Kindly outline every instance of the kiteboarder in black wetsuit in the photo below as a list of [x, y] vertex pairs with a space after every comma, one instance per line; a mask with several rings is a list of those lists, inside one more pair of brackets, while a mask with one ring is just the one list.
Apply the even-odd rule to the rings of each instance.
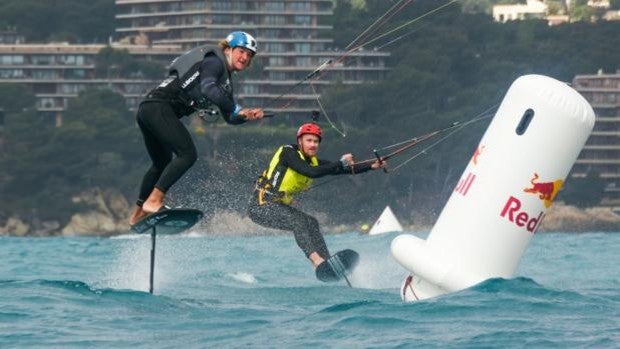
[[343, 155], [340, 161], [332, 162], [316, 158], [322, 136], [321, 128], [316, 123], [306, 123], [301, 126], [297, 133], [297, 145], [284, 145], [278, 148], [269, 165], [257, 181], [256, 189], [251, 199], [248, 211], [249, 217], [256, 223], [269, 228], [293, 231], [297, 244], [315, 267], [322, 263], [330, 255], [323, 237], [319, 229], [318, 221], [313, 217], [291, 206], [294, 195], [309, 188], [313, 179], [328, 175], [355, 174], [384, 167], [385, 163], [377, 161], [354, 164], [351, 153]]
[[196, 148], [188, 131], [179, 119], [198, 110], [211, 110], [217, 113], [216, 107], [227, 123], [237, 125], [249, 120], [261, 119], [264, 115], [262, 108], [246, 109], [235, 103], [232, 86], [231, 73], [244, 70], [249, 67], [257, 48], [256, 40], [250, 35], [244, 32], [232, 32], [216, 46], [205, 45], [192, 49], [172, 62], [169, 73], [169, 77], [149, 93], [139, 107], [137, 119], [152, 165], [143, 177], [136, 208], [130, 218], [130, 224], [134, 224], [147, 215], [163, 208], [165, 193], [197, 160]]

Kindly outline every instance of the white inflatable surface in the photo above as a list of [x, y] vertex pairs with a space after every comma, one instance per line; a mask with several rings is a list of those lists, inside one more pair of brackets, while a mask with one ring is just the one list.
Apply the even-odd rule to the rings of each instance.
[[527, 75], [519, 78], [512, 84], [438, 219], [426, 240], [410, 235], [399, 235], [391, 243], [392, 256], [411, 274], [410, 281], [405, 280], [401, 292], [404, 302], [428, 298], [470, 287], [489, 278], [498, 277], [508, 278], [512, 277], [524, 252], [556, 196], [585, 143], [594, 125], [595, 115], [590, 105], [581, 95], [564, 83], [542, 75]]

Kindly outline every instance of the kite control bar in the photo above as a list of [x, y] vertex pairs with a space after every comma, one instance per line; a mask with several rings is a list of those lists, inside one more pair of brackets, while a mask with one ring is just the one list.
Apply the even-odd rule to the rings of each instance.
[[[383, 165], [383, 160], [379, 155], [377, 150], [375, 149], [373, 149], [373, 152], [377, 159], [379, 164], [382, 165]], [[388, 173], [387, 169], [384, 166], [383, 169], [384, 173]]]

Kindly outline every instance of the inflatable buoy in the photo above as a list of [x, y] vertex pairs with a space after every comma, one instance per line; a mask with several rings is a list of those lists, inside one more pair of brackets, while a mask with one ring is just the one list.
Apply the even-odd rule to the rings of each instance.
[[591, 132], [594, 125], [595, 116], [591, 106], [580, 94], [564, 83], [542, 75], [527, 75], [519, 78], [511, 85], [499, 108], [426, 240], [405, 234], [397, 236], [391, 243], [392, 256], [410, 273], [401, 287], [401, 297], [406, 301], [429, 298], [470, 287], [489, 278], [498, 277], [511, 278], [531, 239], [539, 227]]

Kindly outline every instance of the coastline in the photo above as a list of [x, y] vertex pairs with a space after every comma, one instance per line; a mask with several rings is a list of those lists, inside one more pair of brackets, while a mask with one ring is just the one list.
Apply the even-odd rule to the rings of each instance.
[[[581, 208], [560, 202], [556, 202], [546, 211], [545, 216], [537, 232], [535, 233], [554, 233], [558, 232], [565, 233], [575, 233], [602, 232], [615, 233], [620, 232], [620, 214], [616, 213], [609, 207], [599, 207]], [[410, 227], [413, 231], [430, 231], [432, 226]]]
[[[64, 227], [55, 221], [42, 221], [35, 220], [30, 223], [24, 221], [17, 217], [11, 217], [0, 225], [0, 236], [44, 237], [49, 236], [95, 236], [102, 237], [127, 234], [131, 232], [126, 218], [129, 214], [130, 208], [128, 203], [118, 196], [99, 192], [100, 196], [107, 199], [95, 200], [97, 204], [93, 210], [73, 215], [70, 221]], [[608, 207], [579, 208], [558, 202], [549, 209], [537, 233], [556, 232], [568, 233], [607, 232], [611, 233], [620, 232], [620, 215], [614, 212]], [[283, 234], [287, 232], [264, 228], [253, 223], [250, 219], [235, 211], [221, 211], [214, 214], [212, 218], [204, 221], [189, 231], [198, 234], [210, 234], [232, 236], [249, 236]], [[335, 234], [355, 231], [363, 232], [362, 225], [372, 223], [367, 221], [349, 224], [329, 224], [329, 217], [323, 213], [309, 213], [316, 216], [321, 225], [321, 231], [325, 234]], [[436, 218], [425, 217], [421, 220], [432, 224], [409, 224], [405, 222], [401, 222], [405, 231], [410, 232], [430, 232]]]

